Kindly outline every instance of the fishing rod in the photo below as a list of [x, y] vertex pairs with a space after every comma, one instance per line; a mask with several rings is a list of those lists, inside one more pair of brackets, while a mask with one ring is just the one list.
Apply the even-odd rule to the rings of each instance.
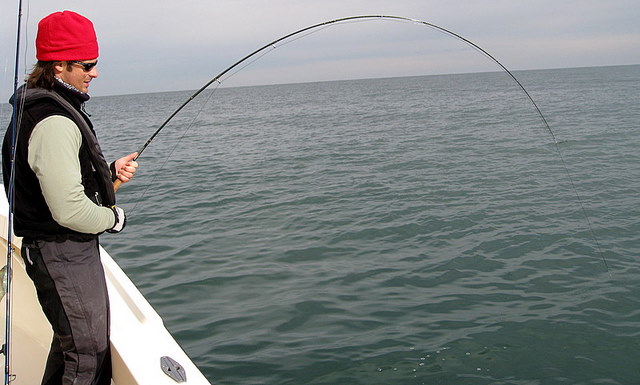
[[[553, 141], [556, 152], [560, 159], [588, 225], [590, 233], [596, 244], [597, 249], [604, 263], [605, 269], [609, 271], [608, 265], [600, 246], [582, 199], [579, 194], [559, 147], [558, 141], [547, 120], [535, 101], [523, 85], [510, 70], [486, 50], [470, 40], [450, 30], [429, 22], [407, 17], [387, 15], [360, 15], [340, 18], [312, 25], [298, 30], [283, 36], [268, 43], [245, 56], [218, 74], [197, 90], [174, 111], [158, 128], [137, 151], [136, 160], [155, 138], [180, 111], [194, 99], [215, 82], [221, 83], [220, 79], [241, 64], [270, 48], [275, 49], [277, 45], [297, 36], [334, 25], [348, 22], [382, 20], [405, 22], [426, 26], [463, 42], [484, 55], [500, 67], [517, 85], [533, 106]], [[114, 190], [117, 191], [122, 182], [118, 178], [114, 183]]]
[[[7, 260], [5, 274], [2, 284], [6, 285], [5, 292], [5, 340], [1, 350], [5, 357], [4, 370], [4, 384], [8, 385], [12, 379], [10, 367], [11, 338], [12, 294], [12, 276], [13, 236], [13, 222], [15, 174], [14, 172], [15, 160], [15, 150], [17, 134], [18, 118], [18, 102], [13, 103], [11, 126], [11, 167], [10, 180], [8, 188], [8, 201], [9, 207], [7, 223]], [[19, 0], [18, 7], [16, 41], [13, 93], [16, 96], [19, 82], [19, 61], [21, 32], [22, 10], [22, 0]]]
[[[168, 117], [137, 151], [137, 156], [133, 159], [136, 160], [155, 138], [178, 113], [187, 105], [211, 85], [244, 62], [264, 51], [271, 48], [276, 48], [276, 45], [291, 38], [304, 33], [334, 25], [348, 22], [357, 21], [385, 20], [407, 22], [427, 26], [464, 42], [480, 52], [486, 56], [494, 62], [512, 78], [527, 97], [533, 105], [555, 143], [557, 143], [555, 136], [546, 119], [532, 97], [520, 82], [504, 65], [488, 52], [476, 44], [460, 35], [438, 25], [417, 19], [399, 16], [381, 15], [361, 15], [340, 18], [312, 25], [290, 33], [268, 43], [252, 52], [239, 60], [221, 72], [196, 91]], [[114, 182], [114, 191], [118, 189], [122, 183], [119, 179]]]

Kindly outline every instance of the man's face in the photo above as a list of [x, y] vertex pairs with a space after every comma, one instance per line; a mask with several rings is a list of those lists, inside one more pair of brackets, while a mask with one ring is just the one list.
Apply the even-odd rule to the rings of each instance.
[[[97, 63], [97, 59], [90, 60], [62, 62], [55, 66], [56, 72], [56, 76], [58, 77], [66, 83], [85, 93], [88, 93], [89, 84], [94, 78], [98, 77], [98, 71], [95, 65], [88, 72], [83, 64]], [[68, 62], [69, 66], [66, 66]]]

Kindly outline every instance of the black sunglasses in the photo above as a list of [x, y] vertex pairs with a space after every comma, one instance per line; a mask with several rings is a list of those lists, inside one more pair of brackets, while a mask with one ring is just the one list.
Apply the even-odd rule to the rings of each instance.
[[83, 69], [85, 72], [89, 72], [96, 66], [98, 62], [87, 63], [79, 61], [69, 61], [70, 63], [77, 64], [83, 67]]

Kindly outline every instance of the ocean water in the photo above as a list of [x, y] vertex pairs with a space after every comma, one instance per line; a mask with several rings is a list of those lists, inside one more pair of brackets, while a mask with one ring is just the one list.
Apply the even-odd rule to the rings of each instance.
[[[102, 236], [102, 242], [161, 315], [168, 328], [212, 383], [233, 385], [266, 384], [394, 384], [465, 385], [502, 384], [640, 384], [640, 151], [640, 65], [515, 72], [548, 119], [557, 144], [529, 101], [508, 76], [501, 72], [216, 89], [197, 98], [162, 132], [139, 159], [140, 169], [134, 181], [122, 187], [118, 199], [130, 217], [124, 234]], [[108, 159], [136, 150], [190, 92], [94, 97], [88, 106]]]

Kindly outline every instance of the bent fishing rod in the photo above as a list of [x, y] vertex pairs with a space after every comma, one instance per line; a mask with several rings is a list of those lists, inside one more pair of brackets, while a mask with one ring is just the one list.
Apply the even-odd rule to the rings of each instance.
[[[268, 43], [245, 56], [218, 74], [197, 90], [174, 111], [158, 128], [137, 151], [136, 160], [155, 138], [182, 109], [215, 82], [222, 83], [220, 79], [242, 64], [252, 58], [259, 59], [257, 55], [261, 53], [266, 54], [267, 49], [276, 49], [280, 43], [284, 44], [293, 38], [301, 38], [311, 33], [327, 27], [349, 22], [382, 20], [404, 22], [425, 26], [463, 42], [482, 54], [500, 67], [516, 84], [533, 106], [536, 112], [553, 141], [556, 153], [559, 157], [588, 225], [590, 232], [607, 271], [610, 270], [592, 226], [589, 216], [560, 150], [556, 137], [547, 120], [535, 101], [523, 85], [510, 70], [486, 50], [470, 40], [450, 30], [429, 22], [407, 17], [387, 15], [360, 15], [340, 18], [312, 25], [287, 34]], [[117, 191], [122, 182], [118, 178], [114, 183], [114, 190]]]
[[[180, 111], [205, 90], [215, 82], [221, 83], [220, 79], [234, 69], [248, 60], [268, 49], [275, 49], [279, 43], [282, 43], [294, 37], [330, 26], [348, 22], [382, 20], [407, 22], [426, 26], [431, 28], [464, 42], [483, 54], [495, 63], [512, 78], [530, 101], [534, 107], [554, 141], [557, 143], [555, 136], [546, 119], [532, 97], [520, 82], [504, 65], [488, 52], [476, 44], [460, 35], [449, 30], [429, 22], [411, 18], [399, 16], [379, 15], [362, 15], [340, 18], [320, 23], [309, 26], [283, 36], [257, 49], [236, 62], [221, 72], [196, 91], [167, 118], [159, 127], [137, 151], [136, 160], [155, 138]], [[119, 179], [114, 182], [114, 191], [118, 189], [122, 183]]]

